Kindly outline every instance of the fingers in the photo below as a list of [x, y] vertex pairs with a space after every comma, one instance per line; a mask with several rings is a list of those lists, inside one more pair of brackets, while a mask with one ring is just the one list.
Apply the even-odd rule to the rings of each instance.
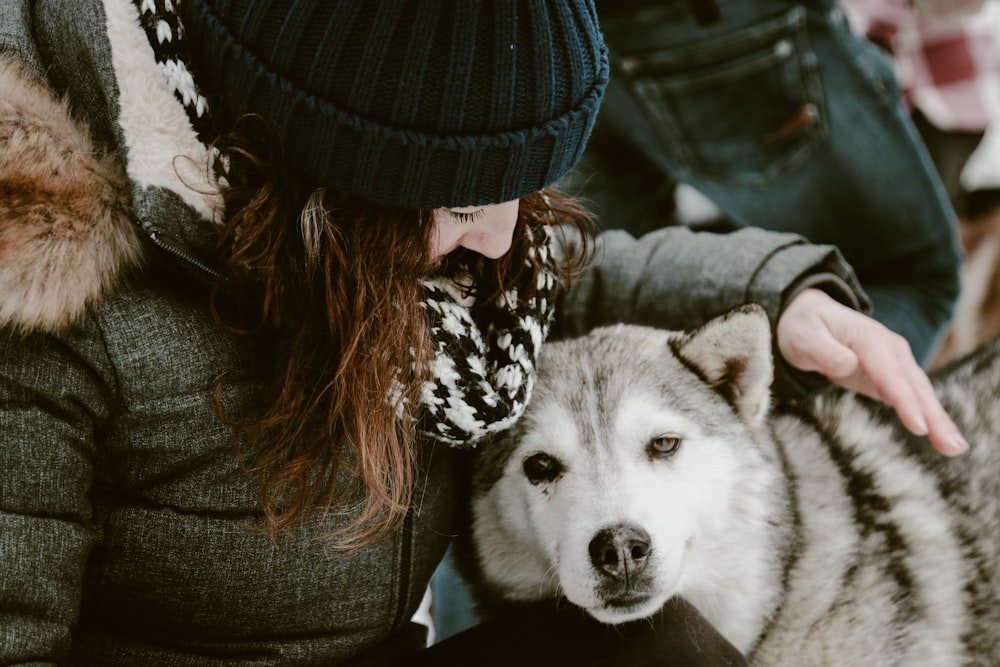
[[937, 401], [932, 388], [923, 371], [912, 357], [908, 344], [904, 339], [873, 320], [859, 323], [861, 327], [871, 330], [866, 334], [861, 335], [854, 341], [860, 361], [860, 376], [857, 391], [892, 405], [906, 427], [916, 435], [926, 435], [928, 428], [923, 412], [928, 400], [925, 392], [930, 391], [932, 403]]
[[928, 432], [928, 438], [936, 450], [947, 456], [957, 456], [965, 453], [969, 449], [969, 445], [953, 421], [937, 400], [935, 396], [933, 401], [924, 405], [924, 412], [927, 416]]
[[936, 450], [945, 456], [959, 456], [968, 451], [969, 445], [949, 416], [942, 410], [940, 415], [931, 422], [928, 437]]
[[964, 453], [968, 446], [958, 429], [939, 401], [930, 379], [914, 358], [906, 340], [869, 317], [856, 324], [862, 333], [852, 342], [859, 361], [858, 377], [853, 380], [855, 390], [882, 401], [893, 407], [905, 427], [916, 435], [927, 436], [934, 448], [944, 455], [953, 456]]
[[916, 435], [926, 436], [937, 451], [950, 456], [961, 454], [969, 448], [954, 423], [941, 405], [927, 375], [914, 358], [906, 340], [873, 319], [844, 306], [818, 290], [807, 289], [795, 297], [779, 320], [777, 333], [779, 349], [788, 363], [802, 370], [819, 372], [838, 385], [884, 402], [893, 407], [905, 427]]

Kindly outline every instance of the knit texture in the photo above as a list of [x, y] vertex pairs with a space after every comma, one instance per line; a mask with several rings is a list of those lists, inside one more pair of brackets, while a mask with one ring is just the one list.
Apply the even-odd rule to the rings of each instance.
[[210, 131], [211, 123], [208, 111], [208, 103], [195, 81], [191, 72], [191, 64], [186, 42], [186, 35], [184, 26], [176, 10], [177, 0], [132, 0], [140, 14], [140, 22], [154, 51], [154, 56], [158, 67], [177, 98], [182, 104], [195, 130], [203, 136]]
[[579, 160], [594, 122], [608, 77], [607, 55], [590, 0], [553, 3], [536, 0], [491, 3], [444, 0], [399, 0], [392, 2], [356, 0], [186, 0], [182, 7], [201, 84], [230, 114], [255, 113], [273, 123], [285, 147], [288, 167], [311, 182], [357, 195], [381, 204], [420, 208], [481, 205], [514, 200], [541, 189], [558, 179]]
[[523, 413], [535, 382], [537, 355], [548, 333], [554, 311], [557, 282], [548, 233], [544, 227], [529, 228], [533, 244], [530, 253], [540, 266], [533, 296], [524, 300], [519, 291], [528, 291], [529, 285], [514, 285], [489, 304], [476, 304], [476, 296], [461, 285], [469, 280], [442, 278], [426, 281], [422, 304], [428, 316], [436, 355], [431, 364], [433, 380], [425, 383], [421, 398], [421, 430], [427, 436], [453, 446], [475, 445], [482, 438], [510, 427]]

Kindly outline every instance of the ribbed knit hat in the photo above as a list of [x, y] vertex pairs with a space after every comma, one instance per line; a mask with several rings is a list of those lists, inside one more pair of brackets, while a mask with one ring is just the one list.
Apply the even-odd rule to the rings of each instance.
[[426, 208], [484, 205], [517, 199], [553, 183], [579, 160], [594, 122], [608, 77], [607, 55], [591, 0], [183, 0], [182, 13], [193, 49], [197, 77], [202, 87], [231, 113], [255, 112], [277, 126], [290, 169], [310, 181], [387, 205]]

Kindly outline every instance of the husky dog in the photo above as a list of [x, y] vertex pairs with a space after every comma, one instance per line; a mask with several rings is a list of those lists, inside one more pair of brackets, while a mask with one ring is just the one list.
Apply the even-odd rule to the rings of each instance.
[[771, 407], [771, 333], [763, 310], [751, 305], [731, 312], [688, 334], [620, 325], [545, 347], [534, 397], [520, 422], [474, 456], [470, 563], [474, 588], [484, 602], [525, 602], [564, 598], [609, 625], [646, 617], [675, 595], [686, 598], [756, 665], [856, 665], [877, 666], [1000, 665], [1000, 342], [934, 375], [940, 398], [971, 444], [971, 452], [950, 460], [904, 429], [888, 407], [846, 391], [823, 391], [796, 405]]

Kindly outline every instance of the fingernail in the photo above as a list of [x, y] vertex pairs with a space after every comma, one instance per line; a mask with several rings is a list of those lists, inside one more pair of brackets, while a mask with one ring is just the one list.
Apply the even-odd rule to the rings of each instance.
[[969, 450], [969, 445], [962, 435], [957, 433], [949, 438], [948, 445], [949, 451], [955, 455], [963, 454]]

